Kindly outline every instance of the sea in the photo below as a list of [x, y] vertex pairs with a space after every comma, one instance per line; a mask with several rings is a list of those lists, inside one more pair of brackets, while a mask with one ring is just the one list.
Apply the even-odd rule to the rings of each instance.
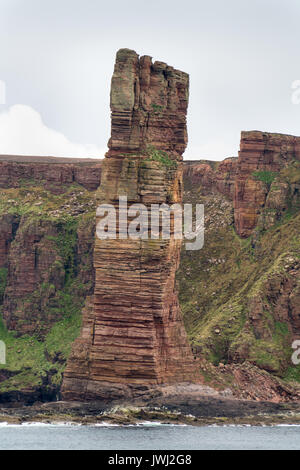
[[100, 424], [96, 425], [79, 425], [70, 423], [52, 424], [34, 423], [19, 425], [13, 425], [5, 423], [0, 423], [0, 450], [6, 450], [300, 450], [300, 425], [257, 426], [233, 425], [221, 426], [217, 425], [205, 426], [170, 425], [150, 422], [138, 425], [126, 426]]

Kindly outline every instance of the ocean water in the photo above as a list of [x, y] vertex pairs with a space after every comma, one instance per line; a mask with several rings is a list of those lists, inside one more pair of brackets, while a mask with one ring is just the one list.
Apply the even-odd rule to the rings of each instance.
[[86, 450], [209, 450], [232, 450], [249, 449], [253, 450], [300, 449], [300, 427], [291, 425], [269, 426], [262, 427], [250, 426], [206, 426], [200, 427], [163, 425], [156, 423], [147, 423], [137, 426], [109, 426], [105, 425], [85, 426], [68, 424], [52, 425], [38, 423], [22, 425], [7, 425], [3, 422], [0, 426], [0, 449], [21, 450], [31, 449], [52, 450], [56, 449], [63, 450], [79, 449]]

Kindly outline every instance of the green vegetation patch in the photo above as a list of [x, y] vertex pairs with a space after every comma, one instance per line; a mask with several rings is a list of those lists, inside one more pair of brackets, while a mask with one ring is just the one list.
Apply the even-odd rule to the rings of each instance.
[[149, 160], [158, 162], [162, 165], [168, 168], [175, 168], [177, 167], [177, 163], [175, 160], [171, 159], [167, 152], [160, 150], [156, 149], [154, 146], [150, 145], [147, 148], [146, 153], [148, 157]]
[[4, 296], [5, 288], [6, 288], [7, 276], [7, 272], [8, 272], [7, 268], [0, 268], [0, 305], [2, 304]]
[[271, 185], [274, 180], [278, 175], [278, 173], [270, 171], [256, 171], [252, 173], [252, 176], [257, 180], [267, 184], [267, 185]]
[[164, 107], [164, 106], [153, 103], [151, 105], [154, 112], [157, 113], [161, 113], [163, 111]]
[[77, 239], [77, 234], [78, 220], [73, 217], [68, 217], [63, 221], [57, 222], [56, 227], [59, 233], [56, 239], [57, 248], [60, 255], [63, 260], [66, 274], [66, 282], [69, 277], [73, 277], [76, 273], [76, 261]]
[[[66, 313], [63, 319], [54, 324], [44, 339], [44, 341], [40, 341], [39, 335], [28, 336], [30, 335], [17, 336], [15, 332], [7, 331], [0, 314], [0, 339], [6, 344], [6, 365], [0, 365], [0, 374], [5, 374], [8, 378], [0, 383], [0, 393], [5, 392], [20, 391], [33, 391], [43, 386], [44, 392], [53, 390], [58, 392], [62, 381], [62, 374], [65, 368], [66, 362], [71, 350], [72, 344], [79, 334], [81, 325], [81, 308], [74, 307]], [[70, 301], [70, 300], [60, 306], [64, 309]]]

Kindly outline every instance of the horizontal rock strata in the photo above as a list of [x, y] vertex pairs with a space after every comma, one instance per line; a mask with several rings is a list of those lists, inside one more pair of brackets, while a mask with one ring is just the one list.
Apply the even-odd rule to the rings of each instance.
[[[173, 230], [170, 240], [156, 239], [131, 239], [101, 240], [96, 238], [94, 255], [95, 279], [94, 295], [85, 310], [81, 335], [75, 343], [64, 376], [62, 392], [64, 399], [85, 399], [110, 398], [134, 394], [145, 387], [166, 383], [197, 381], [193, 359], [181, 317], [175, 285], [175, 276], [179, 263], [181, 240], [175, 240]], [[161, 62], [152, 63], [151, 58], [147, 56], [141, 58], [133, 51], [125, 49], [118, 51], [111, 89], [112, 133], [109, 143], [109, 151], [103, 164], [101, 186], [98, 192], [99, 202], [118, 206], [119, 196], [127, 196], [128, 204], [143, 203], [147, 208], [153, 203], [182, 203], [182, 153], [187, 143], [186, 114], [188, 102], [188, 75], [172, 68]]]
[[[32, 180], [39, 181], [45, 185], [45, 189], [50, 190], [53, 192], [62, 193], [64, 190], [63, 186], [77, 183], [91, 191], [96, 190], [100, 183], [101, 173], [101, 162], [86, 164], [50, 163], [28, 162], [29, 163], [10, 161], [14, 157], [9, 157], [9, 161], [0, 161], [0, 188], [18, 187], [23, 182]], [[40, 161], [44, 158], [40, 156]]]
[[200, 187], [203, 194], [209, 194], [213, 192], [221, 193], [232, 200], [234, 197], [234, 190], [236, 173], [237, 163], [237, 158], [233, 157], [225, 159], [221, 162], [205, 161], [188, 161], [184, 162], [184, 179], [187, 187], [198, 185]]
[[[270, 174], [279, 172], [283, 168], [288, 165], [294, 160], [300, 160], [300, 137], [296, 137], [288, 135], [267, 133], [256, 131], [242, 132], [239, 156], [237, 164], [237, 171], [235, 185], [234, 205], [235, 209], [235, 225], [237, 233], [242, 237], [248, 237], [256, 226], [258, 219], [260, 213], [265, 204], [268, 192], [268, 187], [262, 180], [265, 173], [266, 178]], [[257, 176], [257, 172], [264, 172], [260, 180]]]

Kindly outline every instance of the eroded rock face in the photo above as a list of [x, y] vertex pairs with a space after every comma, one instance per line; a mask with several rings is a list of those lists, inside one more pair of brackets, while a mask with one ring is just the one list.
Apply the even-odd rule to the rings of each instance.
[[157, 148], [182, 155], [186, 147], [187, 141], [186, 116], [189, 90], [189, 75], [177, 70], [162, 62], [155, 61], [153, 65], [151, 57], [147, 56], [140, 57], [135, 52], [127, 49], [118, 50], [111, 86], [111, 113], [112, 124], [108, 155], [132, 154], [142, 152], [146, 150], [147, 145], [151, 145]]
[[270, 187], [268, 183], [268, 175], [279, 172], [283, 168], [288, 165], [294, 160], [300, 160], [300, 137], [296, 137], [288, 135], [258, 132], [260, 131], [251, 131], [249, 132], [242, 132], [239, 156], [237, 166], [237, 172], [235, 186], [234, 204], [235, 208], [235, 225], [237, 233], [242, 237], [246, 237], [250, 235], [257, 224], [259, 215], [266, 202]]
[[19, 223], [19, 219], [17, 216], [10, 214], [4, 214], [0, 216], [0, 268], [8, 268], [8, 257], [11, 244], [15, 236], [16, 231]]
[[[64, 193], [64, 187], [74, 183], [78, 183], [90, 191], [96, 190], [100, 183], [101, 173], [101, 163], [90, 164], [82, 165], [84, 164], [50, 163], [29, 162], [29, 163], [10, 161], [0, 161], [0, 188], [10, 188], [19, 187], [21, 182], [33, 180], [43, 183], [46, 189], [54, 193]], [[43, 157], [39, 158], [42, 162]]]
[[231, 157], [232, 158], [227, 158], [221, 162], [205, 161], [188, 161], [184, 162], [184, 176], [187, 186], [199, 185], [201, 189], [202, 194], [220, 193], [226, 196], [231, 200], [233, 200], [237, 163], [237, 158]]
[[[88, 225], [83, 221], [74, 226], [74, 234], [67, 240], [69, 227], [63, 220], [55, 221], [26, 215], [18, 219], [14, 216], [1, 216], [8, 224], [1, 226], [1, 231], [8, 226], [9, 234], [5, 247], [9, 246], [9, 253], [2, 252], [2, 259], [7, 270], [7, 277], [2, 309], [3, 318], [8, 329], [16, 332], [20, 335], [25, 334], [35, 334], [41, 337], [52, 327], [55, 322], [61, 319], [64, 314], [62, 307], [63, 301], [62, 297], [64, 288], [68, 279], [76, 278], [83, 289], [82, 295], [88, 295], [93, 288], [92, 252], [94, 227], [93, 223]], [[62, 247], [63, 240], [69, 245]], [[76, 292], [74, 292], [73, 297], [75, 303]], [[70, 246], [66, 252], [66, 246]]]
[[[89, 299], [84, 314], [81, 335], [75, 343], [65, 372], [62, 393], [63, 399], [88, 399], [111, 398], [135, 395], [146, 387], [166, 383], [192, 382], [197, 380], [193, 359], [181, 317], [175, 285], [175, 274], [179, 264], [181, 240], [175, 240], [172, 232], [170, 240], [156, 239], [131, 239], [101, 240], [96, 238], [94, 254], [95, 280], [94, 296]], [[187, 143], [186, 116], [188, 101], [188, 75], [160, 62], [152, 63], [151, 58], [147, 56], [139, 58], [134, 51], [122, 49], [117, 54], [111, 89], [112, 131], [108, 152], [102, 168], [102, 180], [98, 195], [99, 202], [111, 204], [118, 208], [119, 196], [127, 196], [128, 204], [142, 203], [148, 208], [153, 203], [182, 203], [182, 154]], [[159, 153], [160, 149], [168, 153]]]

